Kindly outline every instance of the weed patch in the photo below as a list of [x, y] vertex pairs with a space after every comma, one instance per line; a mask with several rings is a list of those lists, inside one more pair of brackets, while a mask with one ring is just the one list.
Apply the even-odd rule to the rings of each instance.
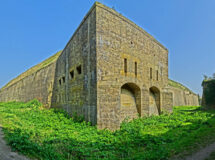
[[50, 110], [43, 108], [39, 102], [35, 100], [27, 103], [19, 103], [15, 102], [5, 103], [0, 103], [0, 123], [2, 124], [6, 139], [13, 149], [31, 157], [39, 159], [60, 160], [69, 159], [73, 160], [84, 159], [90, 160], [101, 159], [121, 159], [164, 160], [172, 157], [186, 151], [191, 151], [196, 148], [204, 142], [212, 141], [215, 128], [215, 111], [205, 111], [198, 107], [175, 107], [173, 114], [164, 114], [160, 116], [145, 117], [134, 120], [130, 122], [122, 122], [120, 130], [113, 132], [106, 130], [97, 130], [95, 126], [91, 126], [90, 124], [83, 121], [77, 117], [74, 119], [69, 117], [62, 111], [51, 109]]

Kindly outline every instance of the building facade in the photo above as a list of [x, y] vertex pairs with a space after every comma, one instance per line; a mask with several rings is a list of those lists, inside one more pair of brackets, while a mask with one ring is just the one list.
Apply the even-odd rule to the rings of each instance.
[[99, 128], [110, 128], [115, 129], [119, 128], [121, 122], [127, 117], [131, 119], [136, 118], [139, 116], [158, 115], [164, 110], [171, 112], [172, 108], [172, 94], [166, 90], [168, 83], [168, 50], [150, 35], [132, 22], [115, 11], [99, 3], [95, 3], [63, 51], [56, 64], [56, 70], [55, 79], [52, 102], [52, 106], [63, 108], [72, 114], [84, 115], [86, 120], [98, 125]]
[[[96, 2], [87, 14], [74, 34], [62, 52], [51, 61], [51, 63], [36, 70], [32, 74], [28, 71], [12, 81], [0, 91], [0, 101], [9, 101], [13, 100], [20, 101], [26, 101], [37, 97], [42, 103], [48, 107], [62, 108], [72, 115], [76, 114], [84, 116], [86, 121], [98, 126], [99, 129], [107, 128], [114, 130], [119, 128], [121, 122], [127, 118], [131, 119], [139, 117], [154, 115], [159, 115], [163, 111], [172, 112], [173, 101], [172, 97], [172, 93], [168, 91], [168, 50], [154, 38], [141, 28], [114, 10], [103, 5], [103, 4]], [[22, 97], [17, 96], [18, 92]]]

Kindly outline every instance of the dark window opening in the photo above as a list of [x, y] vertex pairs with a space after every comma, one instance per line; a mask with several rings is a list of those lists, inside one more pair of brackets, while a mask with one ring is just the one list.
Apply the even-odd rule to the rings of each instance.
[[75, 78], [74, 77], [74, 71], [71, 71], [70, 74], [71, 79]]
[[126, 75], [127, 71], [127, 59], [125, 57], [124, 62], [124, 72]]
[[76, 68], [79, 75], [80, 74], [82, 73], [82, 70], [81, 65]]
[[150, 79], [152, 79], [152, 68], [150, 68]]
[[135, 62], [135, 75], [137, 78], [137, 62]]
[[59, 83], [61, 86], [61, 80], [60, 78]]
[[65, 83], [65, 77], [62, 77], [63, 83]]
[[159, 74], [157, 69], [156, 76], [157, 82], [158, 80], [158, 78]]

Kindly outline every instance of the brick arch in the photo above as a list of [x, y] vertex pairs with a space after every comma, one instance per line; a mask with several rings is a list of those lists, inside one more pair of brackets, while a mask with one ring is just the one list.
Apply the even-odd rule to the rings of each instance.
[[120, 121], [122, 121], [126, 118], [132, 119], [137, 118], [140, 114], [141, 116], [141, 90], [139, 86], [137, 84], [133, 83], [125, 83], [125, 84], [121, 86], [120, 107]]
[[149, 91], [149, 115], [160, 115], [161, 113], [161, 106], [160, 108], [161, 101], [160, 90], [156, 87], [154, 86], [150, 88]]

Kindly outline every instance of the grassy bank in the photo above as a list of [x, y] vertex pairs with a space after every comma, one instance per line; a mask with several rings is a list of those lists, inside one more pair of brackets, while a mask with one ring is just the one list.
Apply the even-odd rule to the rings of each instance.
[[157, 117], [141, 118], [128, 123], [123, 123], [120, 130], [113, 132], [105, 130], [98, 130], [94, 127], [84, 122], [80, 123], [76, 122], [71, 118], [69, 118], [62, 112], [44, 109], [37, 101], [32, 101], [28, 103], [17, 103], [13, 102], [9, 103], [0, 103], [0, 122], [3, 126], [6, 139], [12, 148], [28, 156], [40, 159], [59, 160], [64, 159], [127, 159], [164, 160], [185, 151], [190, 151], [196, 148], [203, 143], [213, 140], [213, 137], [215, 129], [215, 111], [204, 111], [197, 107], [174, 107], [174, 113], [170, 115], [166, 114]]

